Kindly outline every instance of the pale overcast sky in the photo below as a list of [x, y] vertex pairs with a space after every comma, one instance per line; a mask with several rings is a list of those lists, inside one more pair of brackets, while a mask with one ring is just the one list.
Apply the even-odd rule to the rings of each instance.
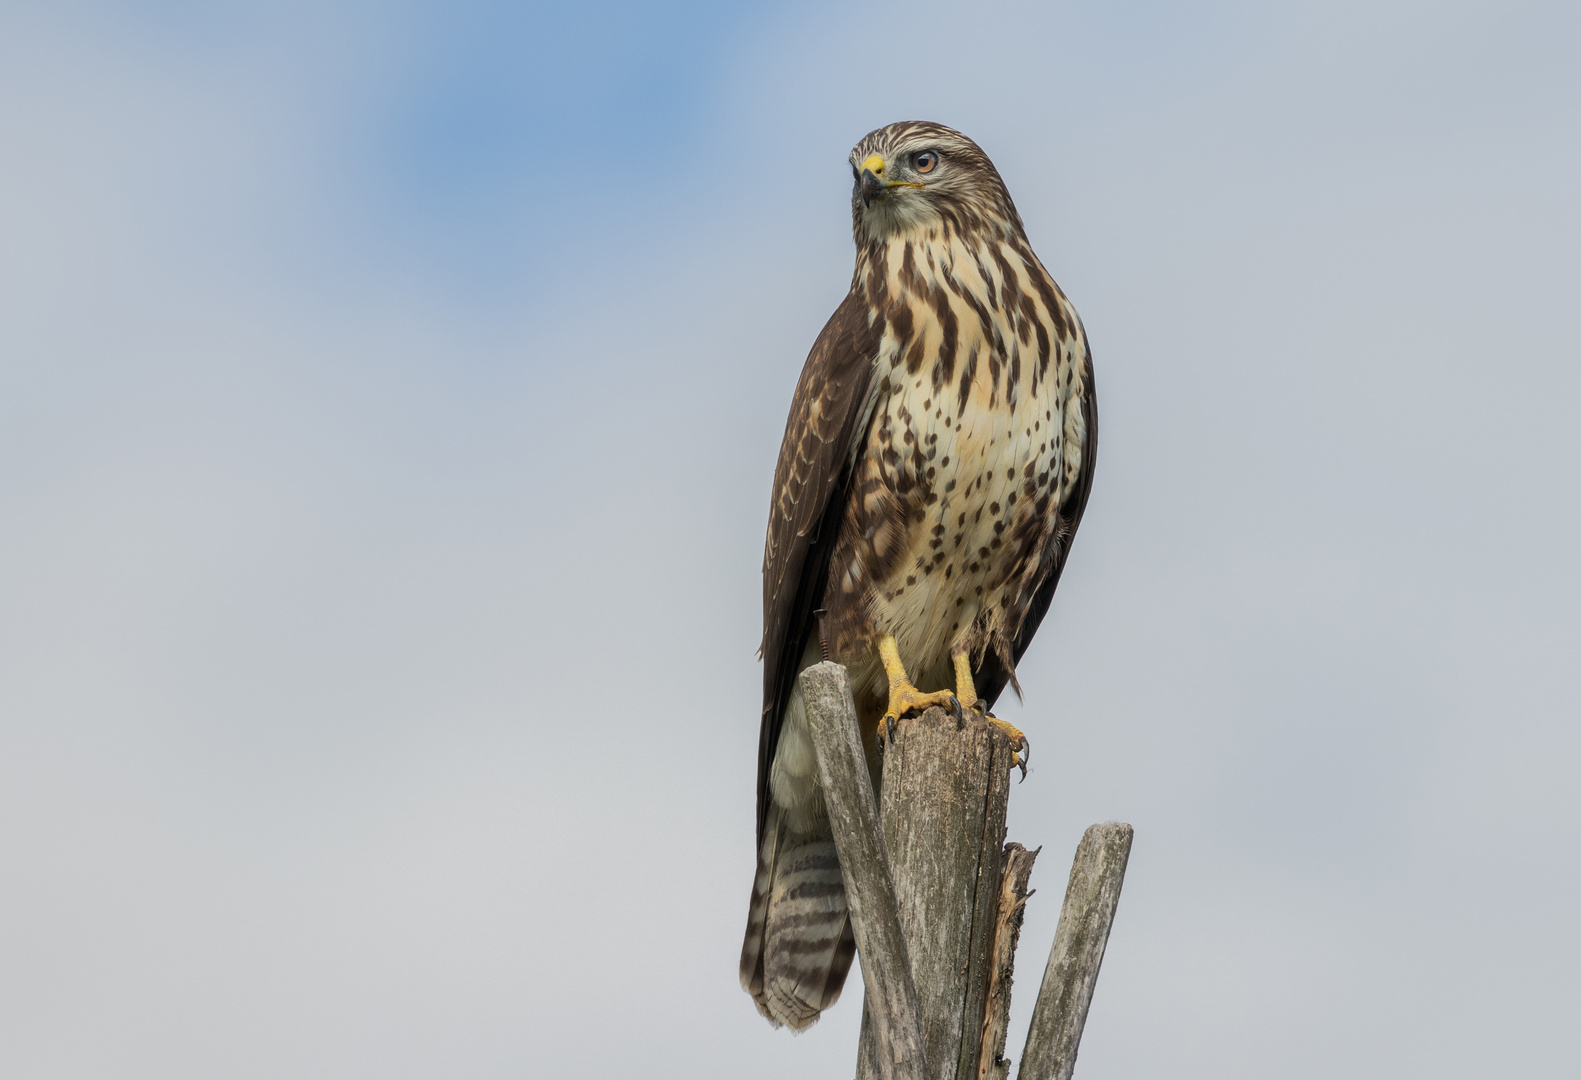
[[735, 980], [753, 859], [761, 534], [786, 404], [808, 346], [850, 281], [847, 150], [867, 130], [901, 118], [939, 119], [976, 137], [1004, 172], [1036, 249], [1082, 313], [1094, 350], [1103, 434], [1094, 493], [1055, 605], [1021, 671], [1034, 768], [1011, 800], [1011, 838], [1043, 847], [1022, 945], [1010, 1056], [1018, 1055], [1076, 839], [1091, 821], [1132, 821], [1137, 843], [1077, 1073], [1083, 1078], [1573, 1077], [1581, 959], [1581, 563], [1576, 556], [1581, 455], [1581, 16], [1574, 4], [936, 4], [639, 5], [4, 3], [0, 24], [0, 1075], [28, 1080], [511, 1077], [843, 1077], [854, 1063], [860, 985], [806, 1036], [769, 1030]]

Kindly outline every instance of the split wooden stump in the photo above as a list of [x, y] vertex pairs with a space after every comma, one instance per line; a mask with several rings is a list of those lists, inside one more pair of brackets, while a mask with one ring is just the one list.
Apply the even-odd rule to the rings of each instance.
[[[1005, 841], [1012, 750], [1003, 731], [968, 711], [961, 718], [937, 708], [899, 723], [884, 748], [881, 798], [875, 798], [844, 667], [825, 661], [800, 675], [822, 785], [844, 878], [866, 995], [857, 1068], [857, 1080], [1007, 1080], [1010, 1062], [1003, 1058], [1014, 958], [1033, 863], [1038, 853]], [[1069, 1080], [1120, 892], [1132, 838], [1131, 825], [1111, 823], [1089, 827], [1079, 847], [1023, 1054], [1019, 1080]]]

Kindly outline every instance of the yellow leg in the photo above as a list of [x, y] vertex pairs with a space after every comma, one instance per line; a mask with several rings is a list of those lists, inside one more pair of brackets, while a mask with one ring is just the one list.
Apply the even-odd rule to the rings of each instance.
[[964, 650], [952, 653], [957, 688], [956, 693], [963, 709], [978, 707], [979, 701], [973, 680], [969, 653]]
[[910, 682], [899, 656], [898, 649], [893, 635], [886, 634], [881, 637], [878, 644], [879, 654], [889, 680], [889, 698], [887, 711], [883, 719], [886, 725], [895, 721], [908, 712], [927, 708], [936, 705], [950, 708], [954, 706], [955, 695], [948, 690], [931, 693], [922, 693]]
[[962, 707], [975, 709], [991, 722], [1002, 729], [1009, 737], [1013, 752], [1012, 766], [1020, 766], [1024, 779], [1026, 772], [1025, 760], [1029, 753], [1029, 743], [1023, 733], [1010, 724], [988, 713], [986, 705], [977, 695], [972, 674], [970, 655], [966, 650], [952, 653], [957, 686], [956, 695]]

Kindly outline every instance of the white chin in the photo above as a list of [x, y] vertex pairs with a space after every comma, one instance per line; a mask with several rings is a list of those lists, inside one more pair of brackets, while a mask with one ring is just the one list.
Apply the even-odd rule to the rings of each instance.
[[864, 209], [864, 222], [871, 233], [879, 235], [887, 235], [899, 232], [909, 232], [924, 227], [931, 216], [928, 208], [920, 199], [889, 195], [875, 198]]

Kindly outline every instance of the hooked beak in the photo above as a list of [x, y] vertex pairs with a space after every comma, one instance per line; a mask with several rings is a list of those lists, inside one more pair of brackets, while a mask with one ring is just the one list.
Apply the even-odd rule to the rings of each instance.
[[882, 154], [872, 153], [861, 162], [860, 189], [864, 207], [868, 207], [874, 197], [882, 192], [889, 185], [884, 181], [885, 163]]
[[861, 175], [860, 184], [860, 190], [864, 208], [870, 205], [872, 198], [882, 192], [885, 188], [884, 182], [869, 169], [864, 169]]

